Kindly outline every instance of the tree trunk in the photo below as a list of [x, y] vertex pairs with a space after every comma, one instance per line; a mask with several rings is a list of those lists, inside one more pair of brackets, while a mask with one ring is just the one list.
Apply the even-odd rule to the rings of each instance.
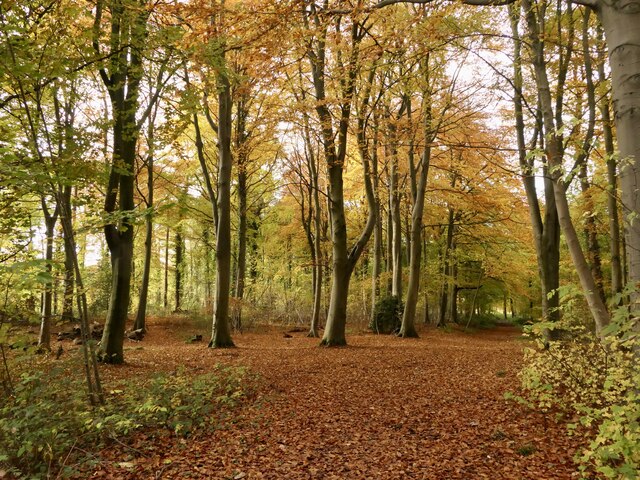
[[212, 298], [213, 294], [212, 294], [211, 269], [211, 243], [209, 231], [209, 227], [206, 226], [203, 233], [203, 240], [205, 252], [205, 301], [204, 299], [205, 312], [208, 314], [212, 313], [212, 307], [213, 303]]
[[242, 301], [244, 294], [247, 264], [247, 199], [248, 191], [247, 182], [248, 176], [247, 169], [249, 161], [246, 144], [248, 137], [246, 130], [246, 123], [248, 115], [248, 107], [246, 98], [250, 92], [243, 90], [237, 103], [235, 147], [237, 162], [237, 184], [236, 191], [238, 199], [237, 260], [234, 295], [238, 301], [234, 314], [234, 328], [240, 332], [242, 325]]
[[[234, 347], [229, 326], [229, 310], [231, 263], [231, 246], [230, 201], [232, 158], [231, 154], [232, 104], [229, 79], [224, 71], [218, 71], [218, 121], [218, 142], [219, 148], [217, 198], [217, 214], [218, 220], [216, 240], [216, 287], [212, 331], [209, 347], [214, 348]], [[222, 60], [224, 64], [224, 54]]]
[[438, 319], [437, 326], [441, 327], [445, 325], [447, 320], [447, 307], [449, 300], [449, 289], [451, 273], [452, 273], [450, 266], [451, 262], [451, 252], [453, 245], [454, 215], [453, 209], [449, 206], [448, 213], [447, 235], [442, 258], [443, 266], [442, 264], [443, 280], [440, 299], [440, 305], [438, 313]]
[[[74, 284], [74, 271], [73, 260], [75, 253], [69, 249], [68, 243], [65, 240], [64, 245], [64, 290], [62, 314], [61, 318], [63, 322], [72, 321], [74, 317], [73, 316]], [[71, 222], [72, 217], [71, 198], [72, 189], [70, 185], [63, 188], [62, 201], [61, 209]]]
[[[619, 165], [619, 173], [625, 229], [626, 261], [629, 281], [634, 287], [630, 298], [633, 309], [637, 309], [637, 305], [640, 301], [640, 291], [638, 287], [640, 280], [640, 220], [637, 215], [640, 211], [640, 134], [640, 91], [638, 79], [640, 78], [640, 10], [636, 4], [598, 1], [596, 10], [605, 32], [609, 54], [614, 115], [620, 156]], [[610, 177], [615, 170], [610, 167]], [[611, 211], [610, 215], [615, 217], [615, 212]]]
[[380, 283], [379, 279], [382, 265], [382, 223], [380, 203], [378, 169], [377, 142], [377, 124], [374, 135], [374, 142], [372, 160], [372, 177], [375, 196], [375, 216], [376, 220], [373, 235], [373, 248], [372, 283], [371, 306], [371, 314], [370, 323], [374, 325], [375, 319], [375, 310], [380, 289]]
[[[100, 70], [100, 74], [110, 94], [113, 120], [112, 134], [113, 148], [111, 166], [104, 206], [105, 213], [112, 214], [118, 211], [119, 222], [105, 225], [104, 230], [107, 243], [111, 255], [112, 279], [109, 307], [99, 351], [100, 360], [107, 363], [124, 363], [123, 346], [124, 336], [130, 299], [130, 289], [133, 255], [133, 246], [134, 176], [137, 141], [140, 129], [136, 115], [139, 105], [139, 86], [143, 76], [142, 51], [147, 35], [147, 22], [150, 11], [144, 8], [134, 9], [118, 4], [111, 11], [110, 46], [119, 50], [110, 52], [113, 57], [110, 75], [104, 70]], [[100, 32], [101, 3], [96, 12], [94, 31]], [[94, 46], [98, 49], [99, 39], [94, 38]]]
[[[607, 161], [607, 173], [608, 185], [607, 206], [609, 214], [609, 234], [611, 273], [611, 293], [613, 297], [621, 293], [623, 288], [623, 279], [621, 261], [621, 251], [620, 230], [618, 212], [617, 170], [613, 134], [613, 123], [610, 116], [610, 98], [608, 94], [602, 95], [599, 107], [601, 113], [604, 144]], [[606, 82], [607, 77], [605, 72], [604, 59], [600, 58], [598, 64], [598, 74], [600, 82]]]
[[[407, 244], [410, 245], [409, 266], [410, 274], [404, 311], [399, 336], [404, 337], [419, 337], [415, 328], [415, 316], [419, 293], [420, 275], [422, 255], [422, 234], [424, 205], [431, 155], [431, 143], [435, 137], [432, 128], [432, 114], [430, 92], [425, 91], [423, 101], [425, 105], [424, 118], [424, 130], [423, 135], [425, 144], [424, 149], [418, 169], [419, 177], [416, 182], [416, 169], [414, 165], [413, 154], [410, 155], [411, 187], [412, 185], [413, 206], [411, 218], [411, 241]], [[429, 83], [429, 57], [427, 56], [423, 66], [427, 87]], [[412, 110], [409, 106], [409, 115]]]
[[41, 323], [38, 341], [38, 348], [46, 350], [50, 350], [51, 325], [52, 313], [53, 285], [52, 269], [53, 265], [54, 235], [58, 212], [58, 206], [53, 214], [49, 214], [48, 209], [43, 198], [42, 202], [45, 219], [46, 234], [45, 257], [45, 270], [47, 277], [42, 295], [41, 316]]
[[544, 50], [538, 25], [530, 0], [523, 0], [523, 6], [529, 31], [529, 38], [533, 52], [533, 59], [534, 73], [541, 110], [544, 129], [547, 136], [546, 152], [550, 167], [550, 175], [553, 181], [553, 188], [559, 222], [583, 290], [598, 332], [602, 330], [609, 322], [609, 315], [597, 292], [597, 288], [584, 254], [571, 219], [564, 183], [561, 178], [562, 162], [562, 149], [556, 129], [556, 124], [552, 108], [550, 88], [546, 70]]
[[327, 323], [321, 344], [325, 346], [337, 346], [346, 345], [346, 339], [345, 335], [348, 293], [351, 274], [348, 255], [346, 218], [344, 211], [344, 200], [342, 170], [342, 164], [328, 166], [329, 183], [330, 187], [329, 194], [332, 228], [332, 277], [331, 292]]
[[420, 167], [420, 177], [417, 185], [416, 198], [412, 211], [411, 230], [411, 246], [410, 263], [409, 267], [410, 273], [407, 295], [399, 336], [404, 337], [419, 337], [415, 328], [415, 316], [418, 298], [420, 278], [420, 272], [422, 252], [422, 219], [430, 159], [430, 145], [426, 144]]
[[[346, 344], [345, 334], [348, 292], [350, 278], [356, 263], [366, 245], [375, 225], [374, 197], [370, 174], [368, 159], [363, 160], [365, 188], [369, 210], [367, 222], [354, 246], [348, 252], [347, 245], [347, 229], [344, 208], [343, 171], [347, 150], [348, 129], [355, 83], [358, 54], [357, 44], [363, 36], [359, 25], [354, 21], [351, 30], [351, 50], [341, 83], [341, 95], [337, 128], [334, 132], [332, 115], [327, 102], [325, 87], [325, 68], [327, 24], [322, 26], [307, 52], [310, 62], [316, 99], [315, 109], [321, 124], [323, 149], [328, 172], [329, 186], [329, 211], [331, 224], [332, 254], [332, 263], [333, 267], [331, 293], [327, 322], [321, 345], [328, 346], [337, 346]], [[316, 26], [320, 26], [323, 22], [313, 4], [309, 13]]]
[[[448, 314], [448, 321], [453, 323], [457, 323], [458, 317], [458, 313], [457, 302], [458, 296], [457, 273], [458, 269], [456, 264], [454, 262], [450, 262], [449, 267], [450, 274], [449, 277], [449, 302], [447, 306]], [[452, 249], [452, 252], [455, 247], [455, 243], [454, 242]]]
[[579, 173], [580, 184], [587, 214], [585, 219], [584, 228], [584, 234], [586, 241], [586, 248], [587, 256], [593, 277], [597, 288], [597, 292], [600, 297], [602, 302], [606, 304], [606, 297], [604, 291], [603, 280], [603, 276], [601, 264], [600, 245], [598, 239], [596, 222], [593, 213], [594, 209], [593, 200], [587, 175], [586, 162], [581, 165]]
[[[521, 54], [522, 42], [518, 29], [519, 16], [518, 12], [514, 7], [510, 6], [511, 27], [514, 40], [514, 106], [519, 160], [523, 184], [526, 192], [533, 234], [541, 286], [541, 297], [542, 319], [553, 322], [559, 320], [559, 298], [557, 292], [559, 285], [560, 231], [552, 183], [549, 177], [547, 167], [543, 168], [544, 196], [545, 200], [544, 219], [540, 207], [534, 173], [534, 160], [528, 158], [528, 151], [524, 137], [525, 129], [523, 113], [523, 87]], [[535, 149], [538, 139], [540, 126], [538, 124], [532, 138], [530, 150]]]
[[146, 205], [147, 211], [145, 215], [145, 251], [143, 271], [140, 293], [137, 312], [134, 324], [134, 330], [141, 330], [146, 333], [146, 316], [150, 276], [153, 238], [153, 210], [154, 176], [153, 172], [154, 164], [154, 116], [148, 125], [148, 137], [149, 149], [147, 157], [147, 194]]
[[244, 294], [246, 274], [247, 240], [247, 189], [246, 182], [247, 180], [246, 169], [239, 160], [238, 165], [239, 170], [238, 175], [237, 191], [238, 199], [238, 230], [237, 234], [238, 246], [237, 266], [235, 284], [235, 296], [240, 303], [234, 313], [235, 317], [234, 321], [236, 330], [241, 330], [242, 320], [242, 313], [241, 304]]
[[181, 232], [181, 226], [178, 224], [174, 239], [175, 261], [175, 270], [174, 279], [175, 283], [174, 296], [174, 312], [181, 312], [182, 288], [184, 267], [183, 256], [183, 246], [184, 244]]
[[148, 299], [148, 295], [150, 275], [152, 250], [153, 224], [153, 220], [150, 211], [145, 218], [145, 227], [146, 231], [145, 236], [145, 253], [142, 279], [138, 307], [133, 329], [146, 332], [146, 314]]
[[313, 196], [315, 242], [314, 243], [315, 256], [314, 275], [315, 273], [313, 304], [313, 309], [310, 330], [307, 336], [315, 338], [319, 336], [318, 331], [320, 319], [322, 293], [323, 273], [323, 260], [321, 240], [322, 236], [322, 206], [319, 193], [319, 166], [317, 162], [317, 155], [313, 155], [310, 159]]
[[393, 289], [393, 225], [390, 190], [388, 188], [389, 198], [386, 204], [386, 212], [387, 210], [386, 221], [387, 226], [386, 233], [385, 265], [387, 277], [386, 292], [387, 296], [391, 296]]
[[400, 198], [397, 150], [395, 143], [395, 135], [390, 135], [390, 141], [392, 142], [391, 151], [391, 165], [389, 183], [390, 181], [390, 208], [392, 224], [392, 295], [402, 301], [402, 221], [400, 211]]
[[164, 277], [164, 285], [163, 306], [166, 312], [168, 306], [168, 291], [169, 283], [168, 279], [169, 265], [169, 243], [170, 229], [168, 225], [166, 228], [165, 240]]

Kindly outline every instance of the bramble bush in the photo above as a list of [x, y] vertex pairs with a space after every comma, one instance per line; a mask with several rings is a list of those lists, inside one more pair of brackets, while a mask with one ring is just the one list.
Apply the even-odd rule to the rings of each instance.
[[[571, 433], [585, 432], [591, 438], [588, 447], [576, 455], [581, 471], [594, 470], [609, 479], [639, 479], [640, 457], [640, 372], [638, 360], [640, 354], [639, 317], [629, 313], [628, 308], [619, 308], [614, 313], [612, 321], [599, 338], [572, 315], [572, 310], [566, 311], [562, 321], [558, 323], [539, 323], [528, 328], [529, 332], [536, 340], [536, 348], [528, 348], [525, 353], [525, 366], [520, 375], [526, 394], [521, 400], [542, 411], [558, 410], [577, 415], [580, 421], [568, 425]], [[543, 332], [547, 329], [550, 337], [563, 339], [546, 341]]]
[[186, 436], [197, 429], [215, 428], [221, 424], [231, 408], [248, 394], [251, 383], [244, 369], [218, 366], [211, 372], [196, 376], [188, 375], [183, 369], [171, 374], [159, 374], [141, 385], [133, 382], [123, 384], [121, 388], [109, 391], [105, 406], [91, 408], [88, 403], [83, 382], [61, 369], [44, 373], [24, 374], [15, 382], [12, 396], [0, 398], [0, 469], [17, 478], [42, 478], [56, 471], [63, 477], [74, 474], [72, 465], [90, 461], [87, 453], [111, 438], [124, 439], [134, 431], [148, 429], [168, 429], [178, 436]]

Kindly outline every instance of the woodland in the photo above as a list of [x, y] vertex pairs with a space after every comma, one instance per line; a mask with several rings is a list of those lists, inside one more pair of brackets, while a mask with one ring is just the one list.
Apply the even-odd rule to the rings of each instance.
[[0, 10], [0, 478], [637, 478], [640, 461], [640, 320], [640, 113], [640, 2], [636, 0], [154, 0], [4, 0]]

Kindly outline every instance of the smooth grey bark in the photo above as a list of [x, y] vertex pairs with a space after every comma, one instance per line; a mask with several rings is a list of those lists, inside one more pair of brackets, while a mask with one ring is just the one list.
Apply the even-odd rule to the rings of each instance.
[[[387, 184], [388, 200], [386, 203], [386, 221], [385, 254], [385, 270], [387, 275], [386, 290], [387, 296], [391, 296], [393, 287], [393, 223], [391, 205], [390, 187], [388, 181]], [[389, 170], [389, 165], [387, 160], [386, 166], [387, 174]]]
[[[411, 218], [410, 237], [411, 235], [409, 262], [409, 280], [406, 299], [399, 336], [417, 338], [418, 334], [415, 327], [415, 316], [419, 293], [420, 275], [422, 256], [422, 236], [423, 224], [422, 220], [431, 155], [431, 144], [435, 137], [432, 125], [432, 119], [431, 92], [425, 90], [423, 94], [424, 114], [423, 136], [424, 142], [424, 148], [418, 167], [415, 166], [413, 154], [409, 155], [411, 178], [411, 188], [413, 200]], [[424, 74], [427, 88], [429, 85], [429, 54], [423, 63]], [[408, 111], [410, 117], [411, 110], [409, 106]]]
[[523, 0], [523, 4], [528, 31], [528, 37], [533, 54], [534, 75], [538, 93], [544, 129], [547, 136], [545, 149], [550, 168], [549, 173], [553, 181], [554, 196], [558, 213], [558, 219], [590, 310], [595, 322], [596, 330], [600, 333], [609, 322], [609, 314], [597, 291], [596, 285], [585, 257], [576, 231], [570, 216], [570, 212], [565, 189], [565, 185], [562, 179], [562, 146], [557, 132], [558, 112], [554, 115], [544, 53], [544, 46], [541, 40], [540, 27], [530, 0]]
[[[232, 339], [229, 318], [229, 311], [231, 288], [231, 194], [232, 165], [233, 161], [231, 150], [232, 134], [232, 107], [231, 86], [227, 70], [224, 45], [220, 45], [220, 51], [216, 52], [218, 62], [216, 76], [218, 91], [218, 123], [216, 124], [210, 116], [205, 104], [205, 113], [210, 126], [218, 136], [218, 164], [217, 187], [215, 191], [204, 154], [204, 147], [197, 112], [193, 112], [192, 117], [195, 133], [196, 150], [211, 207], [216, 231], [215, 272], [216, 276], [212, 321], [212, 333], [208, 348], [224, 348], [235, 347]], [[188, 70], [185, 65], [185, 81], [187, 88], [190, 88]]]
[[597, 225], [593, 214], [594, 210], [594, 205], [587, 167], [587, 163], [594, 138], [596, 115], [596, 95], [593, 77], [593, 67], [589, 47], [590, 10], [586, 10], [583, 16], [582, 33], [582, 44], [586, 86], [588, 115], [587, 124], [582, 147], [578, 152], [574, 164], [578, 166], [578, 176], [580, 183], [585, 211], [587, 215], [584, 221], [583, 232], [586, 242], [586, 254], [597, 289], [603, 303], [606, 304], [601, 263], [600, 246], [597, 234]]
[[[309, 331], [307, 336], [313, 338], [319, 337], [318, 329], [319, 327], [322, 304], [323, 262], [323, 257], [321, 241], [322, 235], [322, 204], [320, 198], [319, 171], [319, 159], [314, 150], [310, 131], [309, 116], [304, 112], [304, 138], [306, 157], [306, 164], [310, 181], [309, 183], [310, 191], [309, 205], [310, 211], [309, 226], [307, 234], [312, 257], [313, 269], [313, 307]], [[313, 224], [313, 233], [311, 230], [311, 224]]]
[[560, 228], [554, 195], [553, 184], [549, 175], [547, 166], [543, 166], [544, 204], [544, 216], [541, 208], [535, 181], [535, 160], [533, 156], [529, 157], [528, 152], [536, 148], [541, 129], [541, 121], [537, 118], [531, 142], [528, 147], [524, 137], [525, 129], [524, 120], [522, 62], [521, 51], [523, 43], [518, 30], [519, 13], [514, 7], [510, 6], [511, 29], [514, 42], [514, 75], [513, 79], [514, 91], [514, 106], [519, 162], [528, 205], [533, 233], [541, 287], [541, 300], [542, 318], [546, 321], [556, 322], [560, 319], [558, 290], [559, 285], [560, 237]]
[[[625, 230], [626, 260], [629, 282], [636, 287], [630, 295], [631, 303], [635, 309], [640, 301], [640, 292], [637, 287], [640, 280], [640, 212], [640, 42], [640, 5], [637, 1], [625, 2], [619, 0], [605, 1], [584, 2], [595, 9], [603, 27], [609, 54], [609, 63], [611, 70], [612, 99], [619, 152], [619, 176], [622, 199], [621, 203]], [[610, 166], [610, 179], [614, 172]]]
[[388, 126], [387, 140], [390, 145], [388, 151], [389, 155], [388, 162], [390, 166], [389, 171], [389, 207], [391, 222], [391, 248], [392, 282], [391, 295], [402, 299], [402, 221], [400, 213], [400, 197], [399, 184], [398, 161], [397, 140], [396, 127], [393, 120], [389, 114], [387, 114]]
[[424, 146], [424, 152], [421, 159], [420, 171], [414, 204], [412, 209], [411, 228], [411, 249], [409, 269], [410, 273], [407, 294], [399, 336], [402, 337], [419, 337], [415, 328], [415, 316], [419, 290], [421, 261], [422, 253], [422, 217], [424, 209], [424, 202], [430, 162], [431, 149], [428, 143]]
[[[609, 239], [611, 274], [611, 295], [615, 296], [621, 293], [623, 288], [623, 278], [621, 260], [621, 248], [618, 201], [617, 163], [615, 155], [613, 124], [610, 113], [610, 96], [608, 92], [603, 94], [598, 106], [601, 115], [604, 144], [607, 162], [607, 172], [608, 186], [607, 205], [609, 221]], [[607, 77], [605, 71], [605, 65], [604, 52], [600, 49], [597, 68], [599, 82], [607, 82]], [[602, 40], [602, 29], [598, 27], [598, 38]]]

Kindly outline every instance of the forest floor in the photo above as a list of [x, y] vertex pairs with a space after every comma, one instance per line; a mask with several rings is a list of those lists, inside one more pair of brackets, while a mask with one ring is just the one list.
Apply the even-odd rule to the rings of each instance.
[[207, 350], [205, 341], [191, 345], [184, 340], [195, 333], [187, 319], [152, 319], [147, 337], [139, 344], [128, 343], [125, 366], [104, 366], [105, 382], [185, 366], [188, 372], [203, 373], [217, 364], [245, 366], [258, 377], [255, 394], [236, 409], [237, 418], [211, 433], [198, 433], [183, 440], [167, 434], [161, 438], [144, 435], [131, 445], [113, 443], [99, 453], [100, 463], [85, 475], [92, 478], [167, 479], [197, 478], [230, 479], [561, 479], [578, 478], [572, 458], [582, 439], [566, 436], [566, 426], [552, 415], [543, 415], [502, 397], [506, 391], [518, 392], [517, 373], [522, 363], [522, 351], [526, 343], [516, 327], [503, 327], [471, 333], [424, 330], [418, 340], [360, 333], [348, 335], [349, 346], [342, 348], [318, 348], [318, 339], [306, 338], [306, 332], [295, 332], [286, 338], [284, 329], [270, 329], [234, 335], [237, 349]]

